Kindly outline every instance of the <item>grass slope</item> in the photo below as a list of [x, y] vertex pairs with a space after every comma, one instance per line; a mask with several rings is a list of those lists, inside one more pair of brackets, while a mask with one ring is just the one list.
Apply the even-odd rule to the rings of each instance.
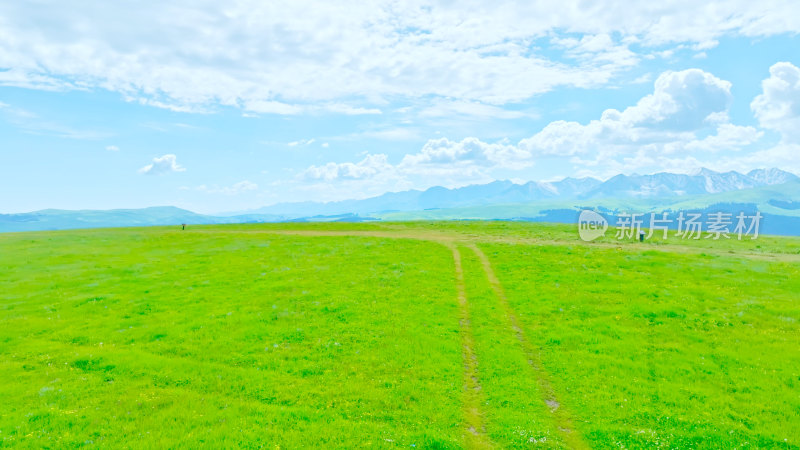
[[287, 446], [341, 446], [353, 442], [432, 446], [459, 441], [461, 368], [453, 276], [449, 251], [441, 246], [406, 240], [350, 238], [305, 238], [195, 234], [149, 229], [89, 232], [85, 231], [2, 236], [0, 264], [3, 290], [0, 308], [0, 396], [4, 404], [0, 416], [0, 439], [5, 443], [59, 447], [92, 443], [115, 447], [136, 441], [156, 446], [233, 446], [256, 443]]
[[793, 357], [800, 345], [798, 329], [800, 273], [797, 263], [754, 261], [706, 255], [677, 255], [657, 252], [493, 244], [483, 246], [495, 264], [512, 303], [541, 353], [544, 368], [553, 375], [556, 392], [563, 392], [581, 422], [580, 430], [596, 447], [655, 448], [732, 448], [745, 444], [762, 448], [800, 442], [800, 363]]
[[539, 446], [550, 448], [800, 447], [800, 325], [800, 239], [763, 237], [755, 241], [668, 240], [639, 243], [618, 241], [610, 235], [590, 244], [578, 240], [574, 226], [496, 222], [432, 222], [360, 224], [273, 224], [190, 227], [185, 233], [172, 227], [0, 234], [0, 446], [61, 448], [85, 445], [165, 447], [215, 446], [468, 448]]

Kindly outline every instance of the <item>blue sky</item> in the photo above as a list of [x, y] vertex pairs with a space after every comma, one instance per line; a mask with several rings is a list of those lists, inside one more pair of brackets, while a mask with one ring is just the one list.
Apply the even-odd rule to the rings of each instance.
[[559, 2], [306, 2], [237, 1], [231, 2], [0, 2], [0, 214], [49, 208], [96, 209], [173, 205], [205, 213], [244, 210], [284, 201], [328, 201], [438, 185], [454, 187], [500, 179], [548, 181], [568, 176], [606, 178], [618, 173], [689, 172], [701, 168], [744, 171], [767, 166], [800, 172], [800, 14], [793, 1], [773, 1]]

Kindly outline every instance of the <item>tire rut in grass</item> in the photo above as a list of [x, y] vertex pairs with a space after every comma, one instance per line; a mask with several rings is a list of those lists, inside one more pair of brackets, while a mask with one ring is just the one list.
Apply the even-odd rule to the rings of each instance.
[[465, 443], [468, 448], [492, 448], [493, 446], [486, 433], [481, 406], [482, 393], [478, 373], [478, 361], [474, 350], [475, 346], [472, 334], [469, 313], [469, 305], [467, 299], [460, 253], [455, 246], [447, 246], [452, 250], [453, 254], [456, 276], [457, 291], [459, 304], [460, 328], [462, 339], [462, 349], [464, 364], [464, 409], [465, 425], [467, 429]]
[[[612, 249], [636, 251], [644, 250], [671, 253], [706, 254], [710, 255], [780, 262], [800, 262], [800, 254], [767, 252], [759, 253], [748, 251], [717, 250], [705, 247], [692, 247], [678, 244], [638, 246], [634, 243], [626, 242], [602, 242], [594, 241], [589, 243], [577, 241], [542, 238], [485, 235], [481, 236], [456, 232], [413, 230], [311, 230], [288, 229], [280, 230], [268, 229], [266, 230], [236, 230], [235, 233], [248, 234], [264, 234], [327, 237], [369, 237], [411, 239], [446, 243], [461, 242], [467, 242], [477, 238], [483, 242], [529, 245], [574, 246], [595, 249]], [[195, 233], [215, 234], [221, 231], [209, 230], [199, 230]]]
[[555, 424], [565, 443], [572, 449], [580, 449], [589, 448], [582, 438], [574, 429], [572, 416], [562, 405], [558, 399], [547, 374], [540, 362], [539, 354], [530, 343], [520, 325], [516, 314], [510, 305], [503, 289], [487, 257], [474, 243], [466, 244], [478, 257], [491, 286], [498, 300], [521, 347], [527, 358], [529, 366], [533, 369], [535, 378], [544, 401], [553, 416]]

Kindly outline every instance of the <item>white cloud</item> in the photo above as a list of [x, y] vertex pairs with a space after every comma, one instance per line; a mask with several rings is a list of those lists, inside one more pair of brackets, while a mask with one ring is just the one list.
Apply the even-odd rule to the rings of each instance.
[[312, 139], [302, 139], [297, 141], [293, 141], [286, 144], [290, 147], [305, 146], [310, 145], [314, 143], [316, 139], [310, 138]]
[[380, 109], [374, 108], [357, 107], [345, 104], [337, 103], [335, 104], [325, 105], [323, 109], [329, 112], [342, 114], [349, 115], [379, 115], [383, 113]]
[[116, 152], [120, 150], [118, 146], [114, 145], [110, 145], [105, 147], [105, 149], [108, 151]]
[[566, 56], [574, 58], [580, 61], [584, 61], [597, 64], [613, 64], [619, 67], [627, 67], [636, 65], [641, 58], [629, 49], [627, 44], [615, 41], [608, 33], [601, 33], [599, 34], [587, 34], [579, 38], [561, 38], [557, 37], [552, 40], [555, 45], [566, 49]]
[[715, 48], [720, 43], [716, 40], [709, 40], [704, 42], [700, 42], [692, 46], [692, 49], [696, 51], [709, 50]]
[[314, 114], [332, 113], [355, 116], [356, 115], [379, 115], [383, 113], [380, 109], [374, 108], [359, 107], [341, 103], [331, 103], [315, 105], [301, 104], [291, 104], [277, 101], [265, 100], [248, 100], [243, 103], [243, 108], [247, 111], [258, 113], [285, 115]]
[[429, 140], [418, 153], [405, 155], [398, 164], [390, 164], [386, 154], [368, 154], [359, 162], [330, 163], [311, 166], [301, 173], [301, 178], [305, 179], [339, 183], [360, 180], [359, 188], [365, 188], [364, 182], [371, 182], [373, 187], [377, 185], [396, 185], [413, 186], [415, 181], [427, 179], [426, 188], [432, 180], [435, 184], [453, 187], [480, 181], [487, 181], [492, 170], [500, 168], [523, 168], [534, 164], [528, 153], [506, 142], [487, 143], [471, 136], [460, 141], [452, 141], [445, 138]]
[[[74, 84], [54, 77], [46, 74], [36, 73], [29, 70], [22, 70], [15, 68], [0, 71], [0, 86], [8, 86], [50, 91], [57, 91], [75, 89], [80, 89], [80, 87]], [[0, 45], [4, 42], [0, 39]]]
[[420, 139], [419, 131], [416, 127], [400, 126], [395, 127], [378, 128], [357, 132], [334, 138], [333, 139], [349, 141], [368, 139], [374, 139], [388, 141], [411, 141]]
[[181, 172], [187, 170], [179, 165], [174, 154], [167, 154], [160, 157], [154, 158], [152, 163], [141, 168], [138, 172], [142, 174], [155, 175], [163, 174], [171, 172]]
[[451, 118], [455, 116], [466, 116], [478, 118], [505, 119], [514, 119], [526, 117], [535, 117], [536, 115], [528, 112], [511, 110], [475, 101], [464, 101], [456, 100], [440, 99], [432, 102], [420, 111], [419, 116], [423, 118]]
[[[713, 114], [727, 111], [732, 99], [730, 91], [731, 83], [699, 69], [688, 69], [680, 72], [666, 72], [660, 75], [655, 82], [653, 93], [641, 99], [635, 106], [627, 108], [619, 116], [622, 122], [633, 126], [677, 130], [695, 130], [707, 125], [709, 117]], [[615, 114], [615, 110], [608, 110], [604, 113]]]
[[[121, 93], [126, 99], [178, 111], [208, 111], [219, 105], [238, 107], [246, 112], [290, 115], [316, 111], [343, 114], [378, 114], [386, 99], [415, 99], [442, 98], [496, 105], [520, 101], [561, 86], [588, 87], [604, 85], [641, 58], [630, 49], [633, 42], [650, 54], [649, 46], [684, 45], [697, 51], [712, 48], [720, 37], [732, 35], [761, 36], [797, 32], [800, 22], [794, 0], [749, 1], [739, 0], [694, 1], [674, 0], [654, 7], [646, 2], [586, 3], [579, 0], [556, 2], [475, 2], [395, 1], [321, 3], [304, 0], [281, 3], [245, 0], [227, 4], [178, 0], [169, 2], [73, 4], [46, 0], [34, 7], [25, 2], [3, 2], [0, 6], [0, 69], [0, 85], [45, 89], [105, 89]], [[552, 48], [539, 49], [539, 39], [552, 39]]]
[[770, 67], [770, 76], [762, 81], [762, 93], [755, 97], [750, 106], [761, 127], [777, 132], [780, 136], [780, 141], [774, 146], [758, 150], [745, 155], [725, 158], [720, 161], [721, 165], [734, 170], [746, 170], [753, 167], [763, 167], [766, 162], [773, 167], [779, 167], [785, 170], [800, 172], [800, 105], [800, 68], [788, 62], [779, 62]]
[[251, 100], [244, 103], [244, 109], [251, 112], [284, 115], [294, 115], [301, 114], [303, 110], [302, 106], [293, 105], [281, 102], [266, 100]]
[[425, 174], [433, 174], [454, 173], [465, 171], [473, 173], [481, 169], [508, 167], [524, 168], [531, 165], [530, 153], [506, 142], [487, 143], [473, 137], [469, 137], [457, 142], [444, 138], [430, 140], [424, 145], [419, 153], [406, 155], [398, 166], [405, 173]]
[[[559, 120], [550, 123], [532, 137], [522, 140], [516, 145], [505, 140], [491, 143], [472, 137], [456, 141], [445, 138], [428, 140], [418, 152], [407, 154], [396, 164], [390, 164], [386, 155], [369, 155], [359, 163], [331, 163], [321, 166], [312, 166], [304, 172], [305, 177], [330, 182], [350, 178], [381, 180], [392, 179], [408, 182], [425, 178], [436, 180], [437, 184], [464, 185], [466, 180], [489, 179], [497, 169], [519, 170], [532, 166], [537, 158], [562, 157], [572, 164], [578, 173], [605, 176], [641, 169], [686, 172], [700, 166], [735, 164], [732, 152], [756, 144], [764, 133], [755, 127], [730, 124], [728, 110], [732, 100], [731, 83], [699, 69], [690, 69], [679, 72], [665, 72], [656, 79], [652, 93], [642, 98], [634, 105], [622, 110], [608, 109], [597, 119], [584, 124]], [[775, 155], [786, 155], [788, 146], [782, 152], [774, 151]]]
[[789, 62], [780, 62], [773, 65], [770, 69], [770, 77], [762, 82], [762, 93], [755, 98], [751, 104], [751, 108], [762, 127], [779, 132], [784, 142], [800, 144], [800, 69]]
[[415, 140], [419, 138], [419, 130], [408, 127], [395, 127], [393, 128], [381, 129], [362, 132], [351, 136], [353, 138], [367, 138], [391, 141]]
[[304, 171], [301, 175], [306, 178], [311, 179], [330, 181], [338, 179], [360, 179], [373, 177], [379, 174], [385, 174], [394, 168], [387, 161], [387, 155], [383, 154], [368, 154], [364, 159], [357, 163], [337, 163], [331, 162], [321, 166], [311, 166]]
[[716, 134], [707, 136], [701, 139], [691, 141], [682, 146], [686, 150], [694, 151], [703, 150], [713, 152], [717, 152], [727, 150], [738, 150], [756, 142], [763, 136], [763, 132], [751, 126], [740, 126], [727, 123], [723, 123], [717, 129]]
[[[732, 100], [730, 92], [731, 84], [699, 69], [689, 69], [679, 72], [665, 72], [656, 79], [653, 93], [642, 98], [636, 104], [621, 111], [609, 109], [602, 113], [600, 119], [594, 120], [585, 125], [561, 120], [552, 122], [537, 134], [520, 142], [519, 147], [535, 155], [568, 156], [594, 154], [607, 157], [622, 153], [631, 153], [639, 148], [668, 151], [681, 143], [697, 140], [695, 132], [716, 125], [724, 125], [727, 120], [727, 111]], [[730, 134], [734, 131], [743, 131], [736, 128], [722, 128], [723, 132]], [[720, 139], [706, 141], [706, 146], [724, 141]], [[702, 145], [696, 143], [695, 148], [700, 149]]]

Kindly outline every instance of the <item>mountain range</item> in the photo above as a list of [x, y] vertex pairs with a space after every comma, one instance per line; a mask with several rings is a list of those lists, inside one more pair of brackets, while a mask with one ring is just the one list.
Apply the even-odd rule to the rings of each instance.
[[374, 198], [323, 203], [314, 202], [282, 203], [250, 211], [221, 214], [227, 216], [264, 214], [289, 218], [311, 215], [357, 214], [362, 215], [402, 211], [413, 211], [511, 203], [523, 203], [558, 200], [627, 199], [656, 199], [673, 198], [690, 195], [713, 194], [800, 181], [800, 176], [775, 168], [754, 170], [744, 174], [733, 171], [722, 173], [703, 168], [692, 174], [657, 173], [650, 175], [617, 175], [605, 181], [592, 178], [568, 178], [555, 182], [539, 182], [533, 181], [523, 184], [516, 184], [509, 181], [496, 181], [481, 185], [474, 185], [453, 189], [433, 187], [423, 191], [413, 190], [384, 194]]
[[372, 198], [323, 203], [319, 202], [280, 203], [254, 210], [205, 215], [169, 206], [138, 209], [66, 211], [53, 209], [17, 214], [0, 214], [0, 231], [23, 231], [102, 227], [192, 224], [298, 221], [336, 221], [443, 219], [499, 219], [574, 222], [575, 211], [586, 207], [614, 212], [628, 210], [639, 212], [709, 208], [716, 204], [740, 205], [782, 218], [773, 223], [786, 223], [771, 230], [776, 234], [800, 234], [800, 227], [795, 226], [795, 220], [800, 221], [800, 177], [779, 168], [753, 170], [745, 174], [733, 171], [722, 173], [703, 168], [690, 174], [659, 173], [648, 175], [617, 175], [604, 181], [593, 178], [567, 178], [554, 182], [532, 182], [517, 184], [506, 180], [451, 189], [438, 186], [423, 190], [412, 190], [388, 193]]

